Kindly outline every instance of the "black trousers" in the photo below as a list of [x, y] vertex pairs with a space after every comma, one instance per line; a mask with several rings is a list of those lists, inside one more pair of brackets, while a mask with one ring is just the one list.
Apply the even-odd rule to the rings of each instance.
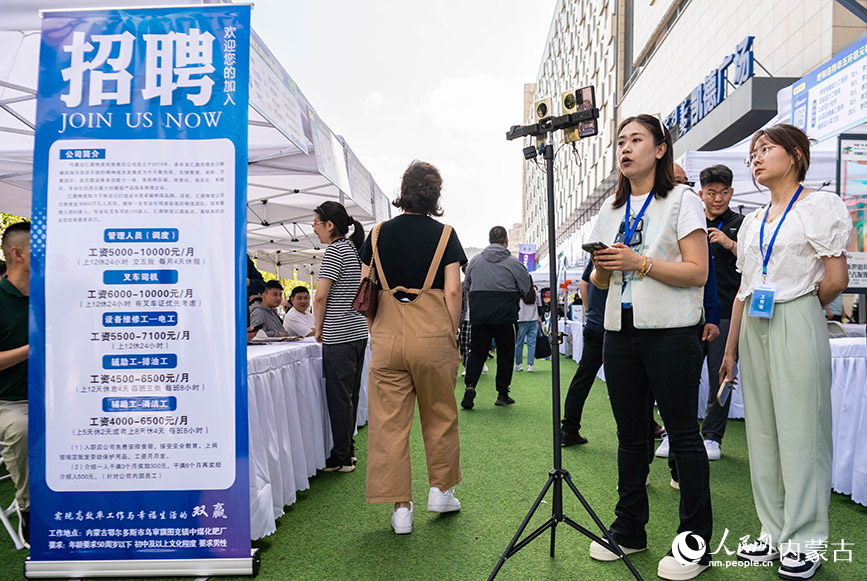
[[598, 372], [603, 363], [603, 344], [604, 334], [591, 330], [585, 326], [583, 330], [583, 346], [579, 366], [572, 379], [567, 394], [564, 407], [564, 417], [561, 423], [563, 431], [572, 434], [578, 434], [581, 427], [581, 418], [585, 402], [593, 385]]
[[515, 328], [514, 323], [491, 324], [487, 323], [473, 323], [471, 327], [470, 352], [466, 366], [465, 387], [475, 387], [481, 375], [483, 367], [493, 339], [496, 343], [497, 361], [497, 369], [495, 382], [498, 393], [508, 394], [513, 372], [513, 363], [515, 348]]
[[[731, 396], [727, 399], [726, 403], [721, 407], [717, 400], [717, 395], [719, 388], [719, 371], [724, 355], [727, 338], [731, 323], [731, 319], [722, 319], [719, 326], [720, 334], [713, 342], [701, 342], [703, 354], [707, 357], [707, 367], [709, 382], [709, 391], [701, 430], [703, 439], [708, 439], [721, 443], [725, 432], [731, 403]], [[669, 454], [668, 461], [672, 479], [679, 482], [679, 478], [673, 454]], [[697, 326], [698, 337], [702, 336], [703, 326]]]
[[351, 464], [351, 457], [354, 451], [354, 442], [353, 435], [355, 431], [362, 372], [367, 339], [343, 343], [322, 345], [322, 353], [326, 395], [333, 439], [333, 446], [329, 457], [345, 466]]
[[707, 369], [709, 377], [709, 394], [702, 429], [703, 438], [721, 442], [725, 432], [732, 397], [728, 398], [724, 406], [720, 406], [717, 400], [717, 394], [719, 387], [719, 371], [724, 355], [726, 343], [732, 319], [722, 319], [719, 326], [720, 334], [714, 341], [702, 343], [707, 357]]
[[610, 400], [618, 431], [618, 478], [619, 498], [610, 530], [619, 543], [631, 548], [639, 548], [647, 546], [645, 526], [649, 519], [649, 508], [645, 482], [649, 469], [648, 459], [652, 453], [652, 442], [648, 437], [650, 426], [649, 407], [654, 397], [666, 427], [670, 444], [681, 478], [678, 532], [690, 531], [702, 537], [709, 544], [712, 532], [712, 516], [709, 486], [709, 463], [699, 430], [697, 415], [700, 372], [703, 357], [695, 327], [660, 329], [634, 329], [631, 309], [623, 309], [621, 332], [605, 331], [603, 357]]

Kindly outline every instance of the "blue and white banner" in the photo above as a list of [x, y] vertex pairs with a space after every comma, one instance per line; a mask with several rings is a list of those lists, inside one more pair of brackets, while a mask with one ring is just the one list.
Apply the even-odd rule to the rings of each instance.
[[792, 85], [791, 123], [804, 130], [808, 137], [820, 141], [837, 135], [849, 129], [867, 121], [867, 38], [860, 38], [835, 55], [828, 61], [815, 69]]
[[38, 571], [40, 562], [138, 561], [137, 571], [148, 568], [141, 560], [250, 560], [245, 313], [245, 223], [250, 26], [250, 5], [206, 5], [177, 8], [62, 11], [45, 12], [41, 46], [34, 164], [30, 354], [30, 487], [32, 500], [30, 573]]

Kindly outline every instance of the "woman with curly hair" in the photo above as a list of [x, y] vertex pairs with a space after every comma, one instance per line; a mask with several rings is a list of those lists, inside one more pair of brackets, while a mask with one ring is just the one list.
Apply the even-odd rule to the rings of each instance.
[[392, 203], [404, 213], [377, 226], [362, 248], [361, 255], [365, 274], [372, 260], [381, 288], [378, 298], [378, 311], [371, 325], [371, 350], [368, 403], [369, 419], [367, 503], [394, 503], [391, 523], [396, 534], [406, 534], [412, 532], [413, 514], [409, 436], [417, 399], [427, 461], [429, 483], [428, 512], [441, 513], [459, 511], [461, 506], [452, 489], [461, 479], [457, 405], [454, 393], [459, 360], [456, 338], [460, 323], [461, 299], [460, 266], [468, 261], [454, 229], [431, 218], [443, 215], [439, 203], [442, 180], [436, 167], [415, 160], [404, 173], [399, 197]]

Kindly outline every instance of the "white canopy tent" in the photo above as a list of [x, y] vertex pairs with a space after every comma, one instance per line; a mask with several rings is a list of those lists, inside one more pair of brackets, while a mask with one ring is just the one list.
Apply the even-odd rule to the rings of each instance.
[[[260, 269], [291, 278], [296, 267], [301, 280], [313, 276], [324, 250], [312, 231], [313, 209], [326, 200], [338, 201], [368, 230], [372, 225], [389, 217], [389, 201], [343, 140], [331, 132], [274, 58], [275, 69], [259, 69], [260, 73], [271, 76], [263, 80], [284, 93], [251, 90], [249, 115], [247, 217], [249, 253], [256, 258]], [[3, 17], [0, 21], [0, 211], [26, 217], [30, 215], [39, 46], [41, 25], [36, 6], [28, 0], [12, 0], [4, 3]], [[285, 123], [274, 122], [268, 118], [277, 119], [285, 112], [285, 97], [296, 100], [301, 119], [296, 121], [295, 134], [288, 131]], [[93, 7], [165, 5], [164, 0], [88, 0], [84, 5]], [[77, 7], [80, 3], [61, 0], [43, 0], [38, 5], [42, 9]], [[198, 0], [182, 0], [178, 3], [201, 4]], [[287, 79], [295, 94], [286, 89]]]
[[[696, 191], [700, 188], [699, 174], [703, 168], [718, 164], [723, 164], [730, 168], [734, 175], [733, 187], [734, 193], [730, 206], [735, 210], [745, 214], [768, 203], [770, 199], [769, 191], [753, 183], [750, 171], [743, 162], [749, 152], [750, 138], [729, 147], [715, 151], [688, 151], [683, 154], [682, 165], [690, 181], [694, 181]], [[805, 188], [816, 190], [836, 191], [836, 151], [837, 143], [834, 138], [815, 144], [811, 149], [811, 164], [804, 183]]]

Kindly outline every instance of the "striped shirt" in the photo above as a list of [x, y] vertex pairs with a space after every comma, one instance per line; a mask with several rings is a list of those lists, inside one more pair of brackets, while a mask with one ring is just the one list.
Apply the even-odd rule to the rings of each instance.
[[324, 254], [320, 268], [320, 278], [330, 279], [332, 283], [327, 299], [322, 335], [322, 343], [327, 344], [339, 344], [368, 338], [368, 331], [364, 316], [353, 309], [351, 305], [359, 286], [361, 278], [361, 263], [354, 244], [346, 238], [341, 238], [329, 245]]

